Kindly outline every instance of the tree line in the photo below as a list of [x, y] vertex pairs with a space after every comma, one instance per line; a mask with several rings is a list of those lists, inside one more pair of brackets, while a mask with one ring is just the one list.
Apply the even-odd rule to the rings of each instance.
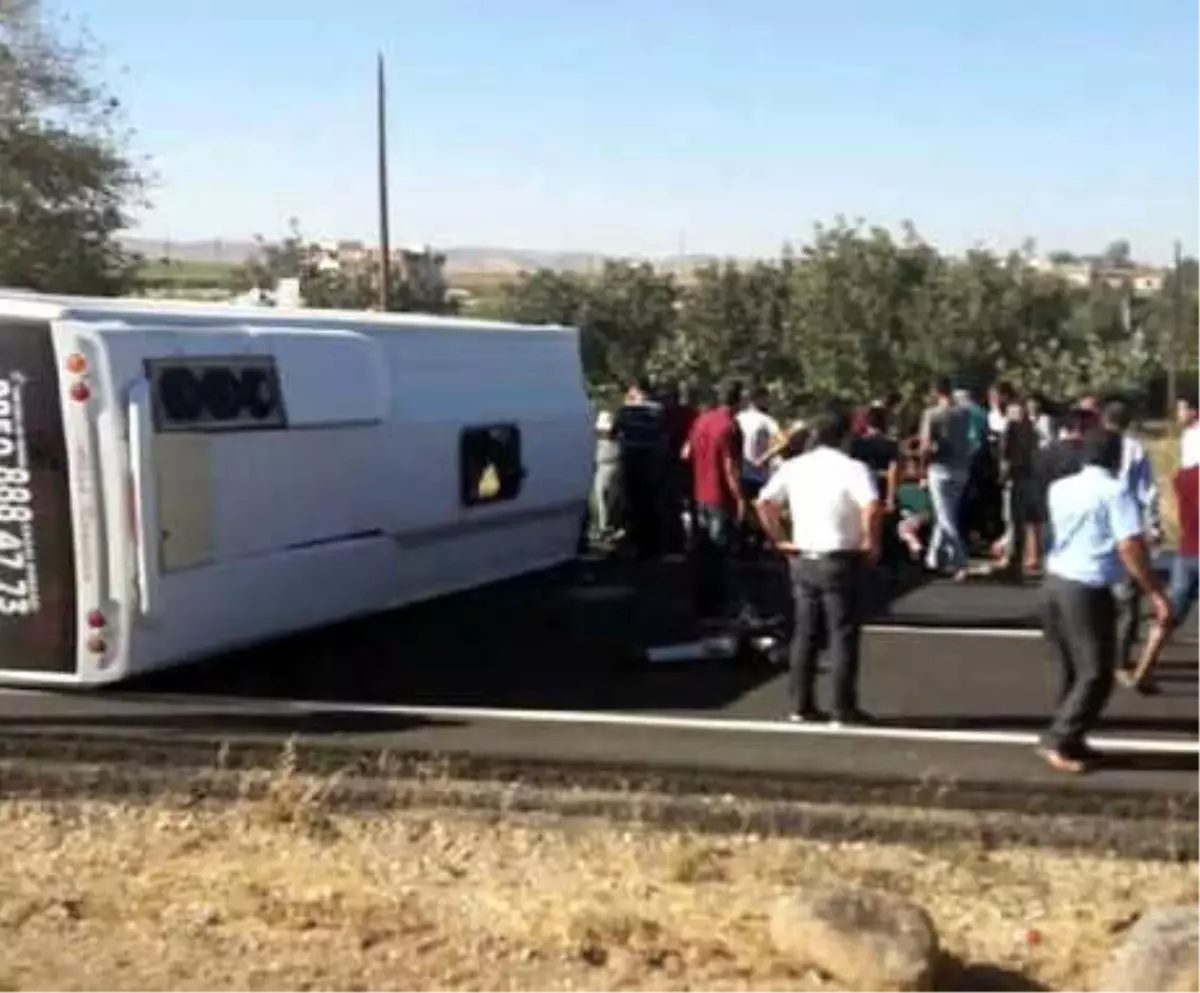
[[1170, 272], [1160, 292], [1137, 292], [1130, 268], [1097, 268], [1087, 286], [1076, 285], [1059, 273], [1035, 267], [1028, 251], [1000, 255], [978, 249], [956, 257], [939, 252], [907, 224], [900, 238], [881, 228], [839, 220], [776, 259], [741, 265], [730, 262], [706, 265], [686, 281], [639, 263], [611, 260], [594, 276], [544, 270], [519, 276], [488, 304], [490, 315], [524, 322], [569, 324], [580, 327], [584, 364], [591, 386], [601, 392], [645, 372], [662, 379], [712, 384], [733, 376], [764, 385], [784, 408], [801, 409], [827, 398], [871, 398], [895, 394], [912, 407], [935, 376], [948, 375], [976, 388], [1002, 377], [1048, 397], [1072, 397], [1087, 391], [1157, 393], [1173, 346], [1181, 367], [1194, 378], [1197, 361], [1197, 265], [1190, 259], [1180, 270], [1182, 318], [1174, 346], [1176, 275]]

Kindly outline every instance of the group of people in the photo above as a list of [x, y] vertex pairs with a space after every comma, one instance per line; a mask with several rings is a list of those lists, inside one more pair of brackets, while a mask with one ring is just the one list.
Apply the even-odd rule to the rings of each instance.
[[[604, 540], [625, 536], [640, 559], [682, 549], [691, 553], [696, 611], [703, 617], [724, 619], [752, 610], [739, 592], [735, 556], [772, 548], [787, 558], [794, 608], [788, 652], [793, 721], [870, 722], [857, 697], [863, 573], [880, 563], [911, 561], [962, 580], [968, 575], [969, 541], [983, 542], [1001, 573], [1017, 577], [1042, 571], [1045, 631], [1061, 662], [1064, 688], [1041, 751], [1053, 767], [1074, 772], [1093, 758], [1085, 742], [1117, 680], [1142, 692], [1154, 692], [1152, 669], [1172, 630], [1196, 598], [1196, 477], [1200, 444], [1195, 397], [1180, 400], [1181, 468], [1174, 482], [1182, 528], [1169, 586], [1163, 589], [1150, 565], [1149, 550], [1161, 537], [1158, 492], [1146, 450], [1129, 432], [1132, 414], [1129, 404], [1085, 396], [1053, 420], [1037, 397], [1021, 398], [1004, 382], [989, 389], [986, 408], [944, 379], [934, 383], [915, 434], [902, 440], [890, 430], [895, 412], [885, 400], [859, 410], [834, 403], [813, 419], [781, 426], [770, 413], [766, 392], [731, 384], [708, 404], [693, 405], [686, 391], [674, 388], [656, 397], [647, 382], [633, 384], [617, 414], [598, 417], [595, 533]], [[824, 647], [830, 654], [834, 688], [828, 716], [815, 705], [817, 657]], [[1158, 623], [1135, 659], [1142, 595], [1148, 597]]]

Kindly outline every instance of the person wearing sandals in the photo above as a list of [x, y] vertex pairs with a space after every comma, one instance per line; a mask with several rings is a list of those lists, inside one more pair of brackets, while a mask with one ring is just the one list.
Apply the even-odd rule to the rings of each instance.
[[1047, 561], [1042, 604], [1045, 636], [1057, 655], [1062, 679], [1056, 712], [1038, 744], [1039, 753], [1056, 771], [1082, 772], [1099, 757], [1087, 744], [1087, 736], [1099, 719], [1111, 695], [1116, 676], [1118, 609], [1113, 587], [1127, 575], [1147, 594], [1158, 624], [1169, 625], [1172, 607], [1150, 565], [1141, 510], [1132, 492], [1116, 477], [1121, 464], [1122, 442], [1120, 433], [1094, 427], [1084, 436], [1081, 452], [1083, 469], [1051, 484], [1048, 499], [1053, 541]]

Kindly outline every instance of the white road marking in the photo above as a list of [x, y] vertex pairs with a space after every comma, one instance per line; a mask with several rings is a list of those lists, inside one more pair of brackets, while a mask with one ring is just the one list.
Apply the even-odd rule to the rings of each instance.
[[899, 624], [865, 624], [862, 629], [864, 633], [936, 635], [973, 636], [1021, 639], [1038, 639], [1042, 637], [1042, 631], [1032, 628], [993, 628], [903, 625]]
[[[828, 725], [791, 724], [785, 720], [766, 720], [635, 714], [616, 712], [518, 709], [475, 707], [451, 707], [259, 698], [149, 695], [104, 698], [115, 702], [147, 705], [160, 704], [182, 705], [180, 711], [217, 706], [242, 714], [351, 714], [369, 716], [421, 717], [433, 719], [637, 728], [747, 734], [790, 734], [953, 744], [1034, 747], [1039, 737], [1031, 732], [936, 729], [896, 726], [835, 727]], [[1089, 740], [1099, 750], [1152, 754], [1200, 755], [1200, 741], [1097, 735]], [[44, 690], [0, 690], [1, 695], [51, 696], [62, 699], [64, 695]]]

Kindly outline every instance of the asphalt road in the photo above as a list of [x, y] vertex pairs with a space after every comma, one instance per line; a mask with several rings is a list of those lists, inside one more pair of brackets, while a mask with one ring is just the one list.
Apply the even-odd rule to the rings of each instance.
[[[1197, 662], [1194, 618], [1168, 652], [1161, 671], [1164, 694], [1148, 698], [1117, 690], [1095, 742], [1112, 750], [1109, 764], [1087, 777], [1062, 779], [1046, 769], [1029, 748], [1055, 697], [1057, 670], [1035, 630], [1037, 590], [992, 584], [906, 583], [874, 592], [877, 627], [864, 637], [861, 702], [880, 719], [876, 729], [839, 731], [789, 726], [786, 675], [764, 662], [699, 662], [653, 667], [639, 661], [639, 649], [696, 634], [686, 603], [686, 576], [678, 562], [640, 568], [597, 561], [554, 583], [524, 583], [330, 629], [162, 673], [112, 691], [91, 695], [0, 691], [0, 732], [58, 732], [257, 739], [299, 734], [316, 742], [525, 760], [621, 764], [741, 773], [1012, 785], [1062, 782], [1063, 789], [1190, 794], [1197, 785]], [[773, 569], [754, 568], [745, 577], [761, 604], [782, 608], [786, 591]]]

